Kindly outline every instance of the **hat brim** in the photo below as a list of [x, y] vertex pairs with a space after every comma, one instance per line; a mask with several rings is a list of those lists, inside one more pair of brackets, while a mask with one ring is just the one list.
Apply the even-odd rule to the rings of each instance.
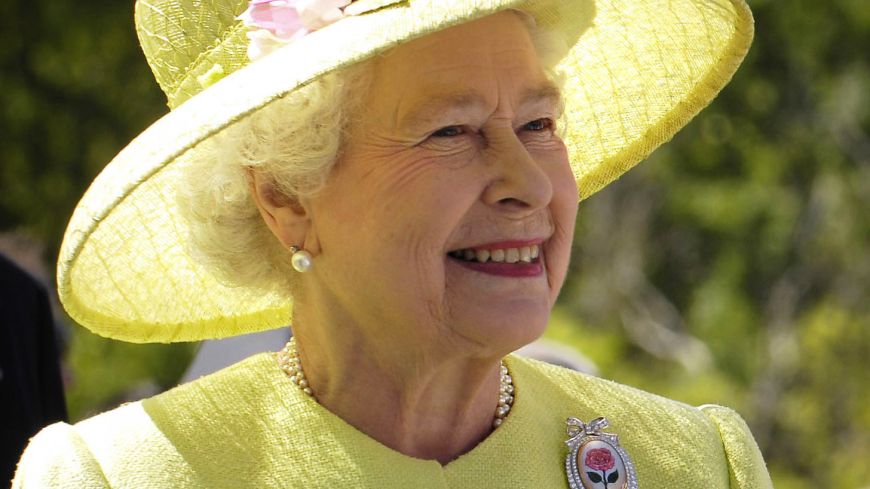
[[72, 318], [100, 335], [132, 342], [172, 342], [224, 337], [284, 326], [290, 322], [291, 304], [284, 294], [225, 285], [185, 251], [185, 224], [177, 211], [173, 185], [184, 160], [194, 158], [199, 144], [242, 118], [327, 73], [358, 62], [414, 38], [513, 7], [532, 14], [540, 26], [561, 34], [571, 47], [558, 68], [567, 74], [563, 92], [566, 108], [566, 143], [582, 200], [619, 177], [670, 138], [715, 97], [732, 76], [748, 50], [753, 34], [752, 15], [742, 0], [575, 0], [569, 1], [547, 0], [417, 0], [339, 21], [233, 73], [192, 98], [153, 124], [116, 156], [97, 177], [76, 208], [65, 235], [58, 264], [58, 287], [61, 301]]

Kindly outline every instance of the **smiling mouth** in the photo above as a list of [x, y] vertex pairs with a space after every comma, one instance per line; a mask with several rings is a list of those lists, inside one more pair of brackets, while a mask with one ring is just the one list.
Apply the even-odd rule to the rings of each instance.
[[485, 249], [476, 249], [472, 248], [453, 251], [448, 253], [448, 256], [461, 261], [475, 263], [494, 263], [517, 264], [524, 265], [538, 262], [540, 254], [540, 246], [536, 244], [527, 246], [507, 248]]
[[448, 257], [464, 268], [476, 272], [494, 276], [513, 278], [529, 278], [541, 276], [544, 272], [543, 258], [540, 244], [529, 244], [525, 246], [513, 247], [499, 247], [473, 248], [457, 250], [448, 253]]

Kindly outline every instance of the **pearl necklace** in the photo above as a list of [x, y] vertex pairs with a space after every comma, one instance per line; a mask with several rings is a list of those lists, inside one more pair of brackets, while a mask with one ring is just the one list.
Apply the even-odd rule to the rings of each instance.
[[[301, 361], [298, 355], [295, 338], [291, 339], [282, 350], [276, 354], [278, 366], [289, 378], [291, 382], [298, 386], [306, 395], [316, 400], [313, 392], [305, 376]], [[495, 411], [492, 424], [493, 428], [499, 428], [510, 411], [514, 401], [514, 388], [511, 376], [503, 360], [500, 363], [500, 387], [498, 405]]]

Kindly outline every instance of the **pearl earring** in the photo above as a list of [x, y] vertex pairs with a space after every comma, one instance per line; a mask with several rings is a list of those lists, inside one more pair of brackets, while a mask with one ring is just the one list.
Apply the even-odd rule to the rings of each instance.
[[313, 258], [310, 253], [295, 246], [290, 246], [290, 252], [292, 253], [291, 260], [291, 265], [297, 272], [304, 273], [309, 271], [313, 264]]

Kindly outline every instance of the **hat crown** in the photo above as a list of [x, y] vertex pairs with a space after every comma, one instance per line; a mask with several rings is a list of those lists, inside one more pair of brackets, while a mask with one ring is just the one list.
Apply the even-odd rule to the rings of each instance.
[[201, 91], [217, 79], [235, 71], [247, 64], [245, 26], [235, 18], [247, 8], [247, 0], [137, 0], [135, 8], [135, 21], [138, 38], [148, 63], [159, 85], [167, 97], [169, 107], [174, 108]]
[[209, 165], [217, 148], [205, 142], [232, 124], [326, 74], [360, 62], [410, 40], [507, 9], [521, 9], [532, 16], [543, 33], [569, 48], [556, 69], [564, 74], [564, 139], [581, 200], [585, 199], [624, 173], [669, 139], [717, 95], [747, 53], [753, 35], [752, 15], [743, 0], [436, 0], [354, 0], [356, 14], [294, 42], [249, 65], [246, 25], [236, 19], [246, 7], [246, 0], [137, 0], [137, 31], [150, 64], [172, 107], [183, 106], [164, 116], [136, 138], [107, 165], [78, 204], [65, 235], [58, 262], [58, 292], [71, 318], [104, 336], [136, 342], [189, 341], [230, 336], [286, 325], [292, 313], [292, 299], [280, 291], [265, 293], [261, 288], [227, 285], [188, 250], [188, 237], [176, 192], [186, 166], [198, 161]]

